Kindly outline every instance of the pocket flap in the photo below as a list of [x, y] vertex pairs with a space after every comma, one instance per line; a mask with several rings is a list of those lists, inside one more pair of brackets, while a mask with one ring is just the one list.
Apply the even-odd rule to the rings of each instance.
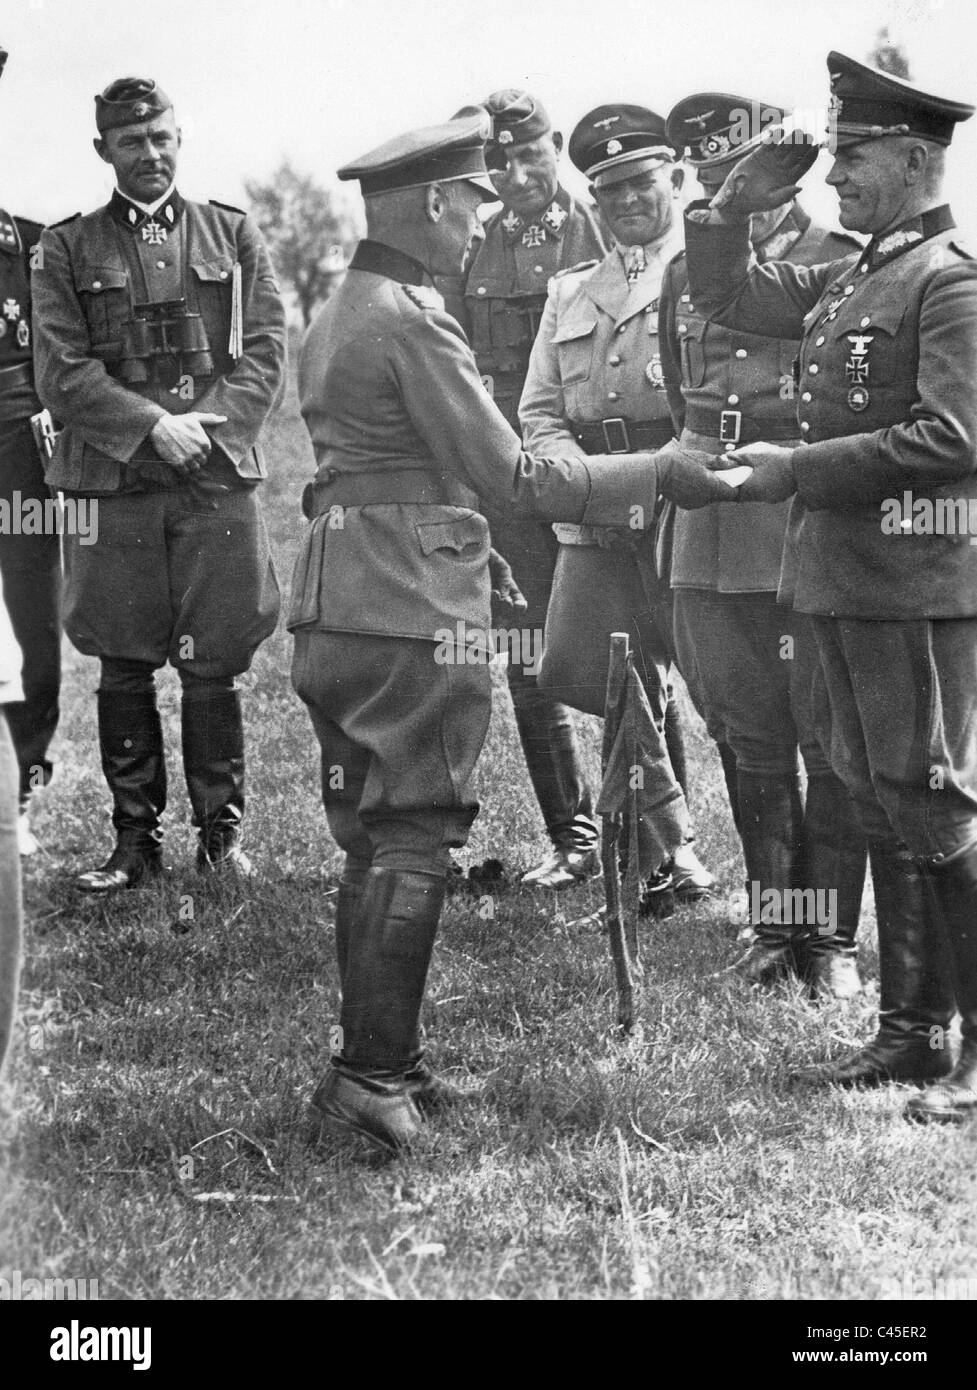
[[680, 339], [688, 339], [701, 340], [708, 326], [708, 320], [698, 316], [686, 316], [678, 315], [676, 320], [678, 332]]
[[206, 282], [230, 283], [235, 262], [226, 255], [209, 260], [195, 260], [191, 262], [191, 267], [199, 280]]
[[485, 519], [474, 513], [468, 517], [451, 520], [415, 524], [421, 550], [424, 555], [430, 555], [435, 551], [443, 549], [459, 553], [471, 545], [481, 546], [487, 543], [488, 529]]
[[75, 270], [75, 289], [80, 292], [97, 294], [105, 291], [125, 289], [128, 283], [128, 273], [120, 266], [104, 266], [82, 265]]
[[876, 331], [881, 331], [892, 337], [898, 332], [906, 313], [906, 305], [897, 303], [877, 303], [868, 308], [864, 317], [870, 318], [870, 322], [864, 325], [859, 321], [857, 325], [850, 321], [840, 326], [837, 321], [832, 325], [834, 338], [850, 334], [854, 331], [869, 335]]
[[596, 327], [596, 319], [591, 320], [577, 320], [562, 324], [558, 327], [552, 338], [554, 344], [582, 339], [593, 333]]

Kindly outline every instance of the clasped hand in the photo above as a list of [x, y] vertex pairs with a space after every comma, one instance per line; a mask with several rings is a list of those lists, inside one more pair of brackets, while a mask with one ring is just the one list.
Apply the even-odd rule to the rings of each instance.
[[181, 415], [166, 414], [160, 418], [150, 433], [150, 440], [160, 457], [177, 472], [191, 477], [206, 463], [212, 448], [212, 442], [205, 427], [218, 425], [226, 422], [227, 416], [205, 412], [189, 412]]

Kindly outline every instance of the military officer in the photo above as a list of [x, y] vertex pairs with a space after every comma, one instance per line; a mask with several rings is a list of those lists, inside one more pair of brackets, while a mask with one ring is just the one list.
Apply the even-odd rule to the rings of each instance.
[[[661, 116], [639, 105], [603, 105], [585, 115], [571, 134], [570, 160], [592, 181], [592, 192], [618, 244], [606, 256], [558, 274], [551, 283], [538, 337], [533, 349], [519, 413], [527, 447], [536, 452], [558, 451], [581, 458], [594, 453], [660, 448], [674, 436], [658, 346], [658, 302], [664, 268], [678, 248], [681, 229], [672, 212], [682, 182]], [[541, 684], [552, 696], [588, 713], [603, 714], [609, 632], [631, 629], [657, 720], [668, 730], [667, 708], [678, 714], [666, 680], [672, 652], [667, 587], [658, 584], [651, 535], [633, 532], [613, 536], [588, 527], [556, 526], [560, 546], [547, 622]], [[677, 848], [672, 867], [658, 878], [658, 891], [693, 899], [707, 893], [714, 883], [688, 843]], [[675, 775], [687, 794], [684, 763], [673, 736], [669, 750]]]
[[[823, 735], [833, 766], [852, 792], [869, 844], [879, 928], [880, 1016], [877, 1036], [854, 1055], [816, 1075], [839, 1084], [877, 1085], [894, 1079], [934, 1083], [907, 1106], [911, 1119], [959, 1121], [977, 1114], [977, 750], [973, 736], [977, 640], [977, 551], [945, 521], [977, 501], [977, 266], [960, 244], [942, 189], [946, 153], [957, 122], [971, 117], [974, 107], [936, 97], [833, 51], [828, 58], [832, 95], [830, 185], [838, 192], [842, 225], [872, 238], [861, 254], [811, 268], [774, 261], [749, 269], [748, 214], [779, 203], [807, 156], [789, 140], [759, 148], [734, 170], [708, 210], [687, 226], [690, 289], [697, 307], [740, 329], [800, 337], [799, 446], [756, 442], [732, 453], [757, 465], [740, 492], [744, 500], [778, 501], [796, 493], [791, 562], [784, 570], [796, 609], [811, 616], [820, 654]], [[962, 1016], [963, 1049], [953, 1069], [944, 1037], [956, 1006]]]
[[102, 766], [113, 797], [117, 845], [105, 865], [80, 875], [78, 887], [95, 893], [130, 887], [160, 870], [160, 818], [167, 797], [162, 736], [155, 700], [154, 671], [169, 659], [181, 679], [183, 763], [199, 842], [197, 864], [204, 872], [250, 873], [240, 842], [244, 802], [244, 747], [240, 703], [234, 682], [277, 622], [278, 591], [255, 491], [266, 470], [255, 441], [282, 391], [285, 365], [284, 313], [267, 253], [251, 220], [237, 208], [185, 201], [174, 184], [181, 138], [169, 97], [150, 79], [122, 78], [96, 97], [97, 153], [116, 171], [117, 187], [106, 207], [48, 229], [40, 243], [43, 263], [34, 276], [35, 347], [39, 396], [64, 426], [47, 473], [50, 486], [97, 501], [97, 536], [93, 545], [66, 538], [66, 631], [79, 651], [101, 658], [98, 721]]
[[[695, 686], [713, 736], [734, 751], [729, 790], [744, 849], [749, 902], [763, 907], [753, 925], [758, 934], [739, 966], [748, 980], [764, 983], [790, 967], [804, 969], [817, 993], [849, 998], [860, 990], [854, 946], [865, 873], [866, 850], [848, 793], [829, 765], [812, 728], [810, 698], [818, 653], [808, 617], [776, 606], [789, 501], [675, 512], [669, 549], [676, 645], [681, 669]], [[688, 445], [718, 454], [755, 438], [799, 442], [792, 373], [797, 341], [731, 330], [708, 320], [689, 295], [685, 254], [681, 252], [666, 271], [659, 316], [662, 365], [677, 428]], [[704, 92], [680, 100], [667, 119], [668, 137], [686, 156], [708, 197], [716, 192], [733, 166], [785, 112], [770, 104], [719, 92]], [[859, 243], [815, 224], [796, 200], [752, 217], [750, 239], [757, 261], [783, 260], [806, 266], [853, 253]], [[802, 959], [784, 939], [783, 923], [767, 923], [788, 889], [813, 888], [823, 921], [813, 921]], [[807, 799], [802, 806], [798, 774], [798, 745], [807, 770]], [[819, 890], [836, 896], [818, 899]]]
[[299, 370], [300, 401], [318, 463], [309, 509], [314, 519], [297, 561], [288, 625], [295, 634], [293, 682], [310, 713], [321, 747], [323, 799], [331, 832], [346, 855], [336, 914], [337, 955], [342, 986], [341, 1047], [314, 1098], [320, 1114], [393, 1149], [410, 1142], [420, 1128], [419, 1108], [443, 1102], [446, 1093], [422, 1062], [418, 1018], [444, 896], [449, 847], [463, 846], [477, 809], [468, 784], [490, 716], [488, 528], [478, 498], [515, 505], [541, 518], [605, 525], [625, 524], [639, 507], [650, 520], [660, 490], [692, 506], [724, 496], [725, 483], [694, 454], [622, 455], [619, 459], [529, 456], [486, 392], [464, 334], [433, 287], [434, 277], [458, 274], [481, 228], [476, 209], [495, 195], [486, 174], [479, 116], [405, 134], [340, 169], [341, 179], [358, 179], [366, 201], [367, 231], [341, 287], [316, 318], [303, 347]]
[[[38, 846], [29, 824], [28, 807], [32, 792], [49, 781], [52, 770], [49, 749], [59, 718], [60, 654], [60, 546], [56, 530], [50, 527], [39, 533], [18, 524], [24, 506], [42, 506], [49, 499], [41, 458], [34, 440], [30, 417], [41, 409], [35, 390], [31, 346], [31, 264], [43, 228], [37, 223], [0, 210], [0, 506], [8, 516], [0, 530], [0, 564], [9, 615], [24, 657], [23, 700], [9, 704], [6, 711], [19, 767], [19, 847], [22, 855], [34, 854]], [[0, 74], [7, 55], [0, 49]]]
[[[560, 183], [558, 163], [563, 141], [540, 101], [527, 91], [505, 89], [492, 93], [483, 104], [492, 124], [485, 155], [491, 181], [503, 205], [486, 223], [467, 278], [461, 318], [487, 386], [509, 424], [518, 431], [518, 404], [550, 277], [560, 269], [605, 253], [608, 242], [593, 205], [572, 196]], [[590, 792], [581, 762], [570, 710], [540, 690], [535, 673], [519, 662], [509, 661], [507, 673], [517, 727], [534, 791], [553, 847], [549, 856], [523, 876], [524, 885], [560, 890], [598, 872], [597, 831]], [[519, 621], [543, 634], [558, 544], [549, 524], [497, 510], [488, 514], [493, 540], [511, 566], [528, 606]]]

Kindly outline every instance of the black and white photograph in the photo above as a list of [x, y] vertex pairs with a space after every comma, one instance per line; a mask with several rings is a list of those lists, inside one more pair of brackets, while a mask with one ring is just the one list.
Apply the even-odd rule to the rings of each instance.
[[977, 1297], [977, 12], [963, 0], [686, 1], [472, 0], [4, 0], [0, 33], [0, 1298], [22, 1305], [21, 1349], [40, 1370], [68, 1361], [176, 1377], [190, 1326], [225, 1329], [236, 1363], [209, 1347], [198, 1370], [248, 1370], [248, 1308], [260, 1300], [268, 1349], [337, 1335], [341, 1317], [308, 1304], [364, 1302], [655, 1302], [666, 1339], [674, 1304], [714, 1305], [716, 1323], [675, 1323], [671, 1354], [717, 1356], [732, 1327], [750, 1365], [787, 1373], [806, 1362], [956, 1367], [959, 1304]]

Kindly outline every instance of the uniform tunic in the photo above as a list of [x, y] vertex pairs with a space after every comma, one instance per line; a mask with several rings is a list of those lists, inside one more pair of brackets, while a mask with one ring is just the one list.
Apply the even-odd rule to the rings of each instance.
[[354, 859], [400, 868], [443, 870], [445, 846], [463, 844], [477, 809], [467, 783], [487, 730], [491, 679], [483, 656], [473, 664], [465, 660], [466, 636], [489, 627], [488, 524], [479, 509], [479, 497], [523, 507], [540, 518], [623, 525], [633, 503], [654, 507], [657, 477], [644, 458], [624, 456], [613, 470], [552, 451], [547, 459], [531, 458], [488, 397], [464, 334], [425, 281], [424, 267], [396, 250], [368, 241], [359, 246], [345, 281], [314, 322], [303, 347], [299, 371], [300, 402], [317, 457], [312, 523], [298, 559], [287, 626], [296, 633], [293, 679], [313, 718], [322, 749], [324, 800], [333, 835]]
[[33, 221], [12, 217], [0, 209], [0, 506], [6, 514], [0, 532], [0, 565], [9, 615], [23, 654], [23, 698], [6, 709], [17, 755], [21, 799], [50, 778], [51, 768], [47, 752], [58, 722], [60, 673], [60, 546], [56, 528], [48, 524], [41, 533], [27, 532], [28, 509], [35, 508], [41, 517], [51, 498], [44, 481], [43, 465], [31, 430], [30, 417], [41, 408], [35, 392], [31, 340], [31, 261], [43, 228]]
[[[811, 686], [817, 665], [816, 646], [807, 620], [776, 605], [790, 501], [775, 504], [745, 503], [733, 510], [719, 503], [693, 512], [667, 507], [660, 540], [660, 563], [674, 590], [675, 639], [680, 665], [697, 696], [714, 739], [731, 745], [743, 770], [767, 774], [795, 772], [799, 742], [809, 774], [828, 770], [812, 725]], [[757, 439], [798, 442], [794, 372], [797, 342], [712, 323], [690, 295], [684, 251], [668, 266], [660, 314], [663, 371], [675, 422], [685, 444], [714, 454]], [[799, 205], [794, 203], [753, 249], [759, 264], [776, 259], [807, 266], [859, 249], [855, 241], [815, 225]]]
[[972, 734], [977, 673], [977, 551], [966, 534], [940, 533], [940, 526], [893, 529], [884, 524], [894, 498], [934, 508], [977, 500], [977, 267], [958, 242], [949, 210], [944, 205], [907, 222], [872, 242], [862, 254], [810, 268], [775, 262], [751, 266], [747, 230], [687, 221], [690, 286], [698, 308], [731, 326], [800, 338], [798, 417], [802, 444], [791, 455], [797, 485], [782, 587], [800, 611], [814, 615], [823, 677], [822, 734], [834, 767], [855, 796], [869, 835], [899, 834], [916, 854], [937, 857], [977, 840], [977, 752]]
[[[647, 250], [647, 267], [629, 284], [621, 250], [613, 250], [600, 263], [565, 272], [552, 281], [520, 406], [520, 419], [528, 448], [536, 453], [561, 452], [582, 458], [600, 448], [660, 448], [674, 433], [662, 374], [658, 335], [658, 310], [663, 270], [678, 248], [674, 234]], [[670, 658], [669, 620], [658, 612], [667, 594], [656, 576], [653, 533], [629, 530], [613, 536], [586, 527], [556, 526], [561, 544], [548, 616], [541, 684], [560, 700], [591, 713], [603, 714], [609, 632], [630, 629], [655, 715], [663, 719], [666, 697], [665, 674]], [[634, 425], [645, 428], [639, 440]]]
[[[235, 208], [184, 201], [176, 191], [151, 215], [116, 193], [108, 206], [48, 229], [41, 242], [45, 270], [35, 277], [35, 335], [39, 395], [64, 428], [46, 474], [52, 487], [99, 499], [97, 541], [85, 547], [70, 537], [67, 546], [66, 630], [77, 647], [88, 654], [160, 665], [167, 660], [202, 677], [230, 676], [247, 668], [255, 649], [274, 628], [279, 596], [253, 488], [267, 474], [256, 438], [284, 389], [285, 315], [266, 250], [250, 218]], [[227, 415], [226, 423], [207, 428], [214, 445], [209, 461], [192, 487], [160, 459], [147, 436], [164, 413], [179, 414], [193, 410]], [[155, 305], [181, 299], [203, 334], [195, 352], [174, 353], [141, 370], [133, 340], [136, 305]], [[232, 353], [236, 298], [240, 301], [241, 340]]]

